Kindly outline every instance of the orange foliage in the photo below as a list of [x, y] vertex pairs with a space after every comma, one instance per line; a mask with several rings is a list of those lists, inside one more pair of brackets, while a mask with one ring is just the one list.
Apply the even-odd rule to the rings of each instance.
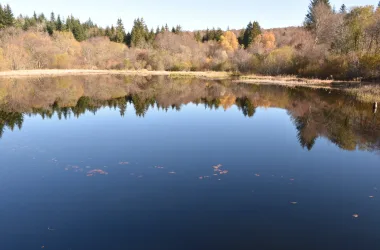
[[220, 98], [220, 104], [224, 109], [225, 110], [229, 109], [231, 106], [235, 104], [236, 98], [234, 95], [227, 95]]

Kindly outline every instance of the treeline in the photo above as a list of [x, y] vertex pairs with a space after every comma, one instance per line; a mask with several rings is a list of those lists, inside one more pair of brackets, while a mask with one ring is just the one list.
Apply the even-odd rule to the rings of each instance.
[[149, 114], [147, 110], [156, 109], [164, 111], [173, 110], [180, 110], [187, 104], [192, 103], [210, 109], [221, 109], [226, 110], [236, 106], [245, 117], [255, 117], [258, 107], [286, 109], [297, 130], [297, 136], [301, 146], [311, 150], [317, 139], [321, 137], [327, 138], [341, 148], [348, 150], [360, 150], [380, 151], [380, 116], [373, 115], [372, 104], [358, 102], [349, 95], [343, 94], [339, 91], [330, 91], [305, 88], [289, 88], [271, 85], [256, 85], [241, 83], [231, 83], [231, 81], [205, 81], [197, 79], [175, 79], [162, 77], [94, 76], [78, 76], [71, 77], [33, 78], [7, 79], [0, 84], [0, 136], [5, 129], [15, 129], [22, 126], [24, 119], [27, 115], [39, 115], [46, 119], [56, 116], [60, 119], [65, 119], [71, 117], [78, 117], [87, 112], [96, 113], [100, 108], [105, 107], [113, 108], [119, 111], [121, 116], [137, 116], [142, 117]]
[[166, 24], [154, 29], [148, 27], [143, 18], [136, 18], [131, 31], [126, 32], [122, 19], [118, 19], [115, 26], [103, 28], [93, 23], [91, 19], [83, 23], [78, 19], [72, 16], [65, 18], [53, 13], [47, 19], [43, 14], [14, 17], [10, 5], [0, 7], [0, 70], [38, 69], [47, 68], [132, 69], [136, 70], [205, 71], [209, 70], [272, 75], [296, 75], [302, 77], [344, 79], [380, 79], [380, 6], [363, 6], [349, 9], [343, 4], [339, 10], [334, 9], [328, 0], [311, 0], [303, 27], [294, 27], [266, 30], [262, 28], [258, 22], [249, 22], [247, 26], [240, 30], [224, 30], [217, 28], [195, 31], [184, 31], [180, 25], [171, 28]]

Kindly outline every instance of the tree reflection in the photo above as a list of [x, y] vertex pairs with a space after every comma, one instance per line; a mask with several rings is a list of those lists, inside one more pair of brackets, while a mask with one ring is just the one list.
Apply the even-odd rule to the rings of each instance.
[[198, 79], [171, 79], [163, 77], [152, 77], [148, 78], [140, 77], [130, 78], [103, 76], [94, 76], [84, 77], [71, 77], [46, 78], [38, 79], [18, 79], [10, 84], [1, 79], [0, 86], [7, 94], [0, 101], [0, 137], [8, 127], [11, 131], [16, 127], [21, 128], [24, 116], [38, 115], [45, 119], [49, 119], [56, 116], [60, 119], [67, 119], [73, 116], [79, 117], [87, 112], [96, 113], [100, 108], [107, 107], [119, 110], [121, 116], [125, 116], [129, 106], [135, 110], [135, 116], [144, 117], [151, 108], [180, 111], [182, 106], [191, 103], [199, 105], [204, 105], [206, 109], [222, 109], [227, 110], [234, 105], [241, 111], [243, 115], [250, 118], [254, 116], [258, 107], [286, 109], [297, 130], [297, 138], [302, 147], [311, 151], [318, 137], [327, 138], [341, 148], [347, 150], [359, 150], [380, 151], [380, 119], [377, 113], [373, 113], [373, 104], [359, 103], [350, 96], [345, 95], [341, 92], [301, 88], [288, 88], [277, 86], [244, 84], [232, 83], [228, 81], [211, 81], [205, 82]]

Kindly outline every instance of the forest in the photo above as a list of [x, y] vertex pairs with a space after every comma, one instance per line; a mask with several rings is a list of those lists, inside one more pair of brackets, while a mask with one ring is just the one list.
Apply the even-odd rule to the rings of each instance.
[[292, 75], [300, 77], [341, 80], [371, 80], [375, 81], [380, 79], [380, 3], [376, 6], [362, 6], [347, 8], [344, 4], [337, 11], [328, 0], [311, 0], [302, 26], [272, 29], [266, 29], [260, 26], [259, 21], [251, 21], [243, 28], [238, 30], [234, 29], [208, 28], [204, 30], [186, 31], [179, 25], [170, 28], [166, 23], [159, 27], [149, 28], [142, 17], [135, 19], [132, 29], [128, 32], [124, 27], [122, 19], [118, 18], [115, 26], [107, 27], [100, 27], [90, 20], [83, 22], [73, 16], [65, 17], [51, 13], [48, 17], [43, 14], [22, 15], [16, 16], [9, 5], [0, 5], [0, 71], [35, 69], [98, 69], [180, 71], [224, 71], [239, 74], [280, 75]]

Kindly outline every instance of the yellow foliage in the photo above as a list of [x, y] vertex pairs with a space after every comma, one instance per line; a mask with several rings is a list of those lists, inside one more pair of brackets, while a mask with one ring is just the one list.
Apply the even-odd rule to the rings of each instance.
[[220, 39], [220, 43], [223, 48], [228, 51], [235, 51], [239, 46], [238, 39], [237, 39], [235, 34], [234, 33], [230, 31], [226, 31], [221, 37]]
[[235, 104], [236, 98], [234, 95], [227, 95], [220, 98], [220, 105], [223, 106], [224, 110], [226, 110], [230, 108], [231, 106]]
[[54, 67], [60, 69], [69, 69], [70, 67], [70, 58], [68, 54], [66, 53], [62, 54], [55, 55], [54, 62]]
[[258, 43], [262, 45], [262, 49], [263, 47], [266, 51], [270, 51], [276, 48], [276, 41], [275, 36], [273, 32], [264, 32], [264, 33], [259, 35], [256, 39], [256, 43]]

